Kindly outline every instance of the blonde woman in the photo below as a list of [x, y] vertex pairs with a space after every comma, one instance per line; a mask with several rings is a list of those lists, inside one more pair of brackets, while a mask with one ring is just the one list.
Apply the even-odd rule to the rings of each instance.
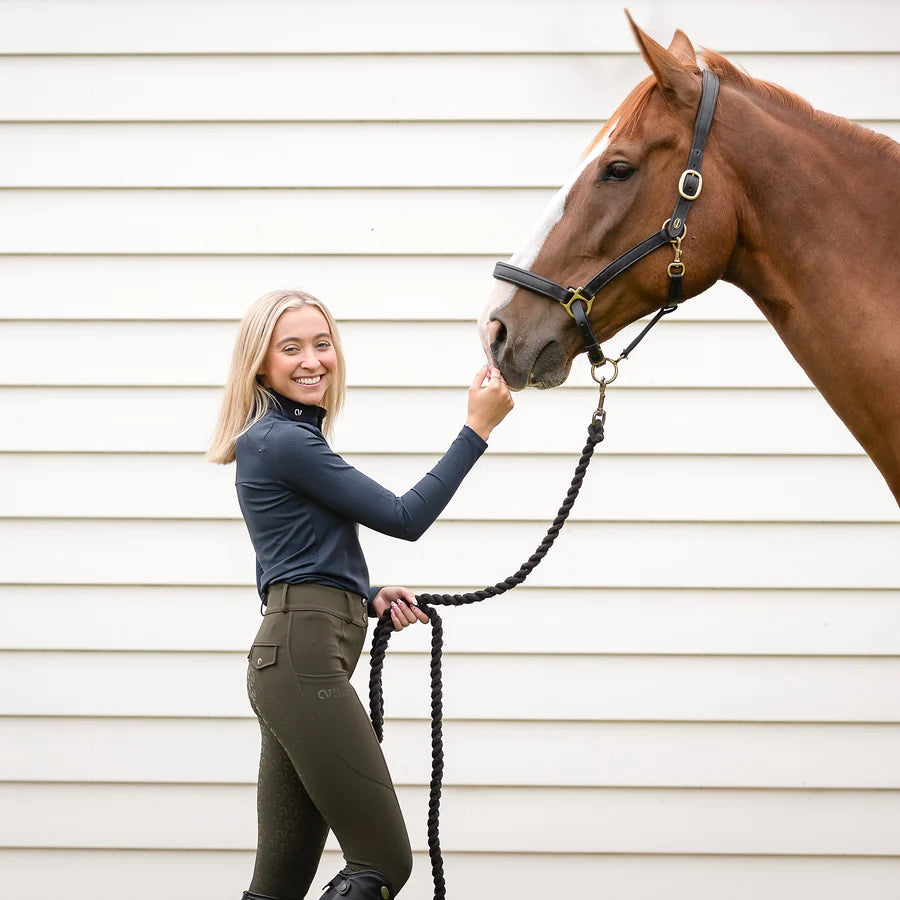
[[263, 295], [247, 312], [239, 329], [217, 428], [207, 459], [221, 465], [235, 461], [238, 498], [256, 555], [256, 580], [265, 615], [249, 654], [248, 693], [260, 725], [262, 740], [258, 785], [258, 842], [253, 878], [243, 900], [299, 900], [306, 897], [330, 828], [340, 843], [347, 865], [328, 885], [321, 899], [386, 900], [402, 890], [413, 865], [409, 841], [389, 772], [367, 716], [349, 680], [363, 647], [369, 617], [389, 613], [397, 631], [427, 617], [416, 607], [413, 591], [401, 586], [371, 587], [358, 536], [358, 524], [407, 540], [416, 540], [436, 519], [485, 448], [490, 433], [514, 405], [498, 370], [480, 369], [469, 389], [467, 421], [440, 461], [409, 491], [398, 497], [352, 467], [331, 449], [326, 439], [345, 398], [345, 365], [335, 320], [321, 301], [301, 291], [279, 291]]

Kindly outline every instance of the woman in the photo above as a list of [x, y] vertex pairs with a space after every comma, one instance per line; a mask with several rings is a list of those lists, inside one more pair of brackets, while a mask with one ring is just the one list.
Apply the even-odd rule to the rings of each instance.
[[243, 900], [298, 900], [305, 897], [318, 865], [329, 828], [335, 832], [348, 865], [329, 883], [323, 898], [390, 899], [405, 885], [413, 865], [409, 841], [390, 775], [366, 713], [349, 681], [364, 644], [368, 617], [389, 614], [396, 630], [428, 618], [416, 606], [413, 591], [400, 586], [372, 587], [358, 538], [358, 524], [407, 540], [416, 540], [436, 519], [485, 448], [488, 436], [514, 405], [498, 370], [482, 368], [470, 388], [466, 423], [441, 460], [409, 491], [399, 498], [346, 463], [325, 441], [345, 397], [345, 364], [334, 319], [320, 300], [299, 291], [282, 291], [264, 295], [247, 312], [239, 329], [217, 429], [207, 459], [221, 464], [237, 461], [236, 484], [240, 504], [256, 554], [257, 587], [264, 604], [264, 618], [249, 655], [248, 694], [261, 728], [262, 744], [258, 784], [258, 843], [253, 878]]

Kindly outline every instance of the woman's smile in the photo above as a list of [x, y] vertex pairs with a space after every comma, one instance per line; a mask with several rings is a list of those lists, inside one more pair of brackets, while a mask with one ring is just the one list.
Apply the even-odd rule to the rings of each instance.
[[334, 378], [337, 361], [333, 340], [326, 318], [318, 308], [308, 305], [284, 312], [277, 321], [271, 337], [268, 349], [259, 373], [262, 384], [295, 401], [311, 405], [321, 405], [324, 397]]

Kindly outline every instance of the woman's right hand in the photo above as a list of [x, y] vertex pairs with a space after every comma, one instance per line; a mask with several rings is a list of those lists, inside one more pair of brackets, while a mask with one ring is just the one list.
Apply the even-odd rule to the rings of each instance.
[[477, 373], [468, 391], [468, 415], [466, 424], [487, 442], [492, 431], [512, 409], [514, 404], [507, 385], [500, 373], [499, 369], [484, 365]]

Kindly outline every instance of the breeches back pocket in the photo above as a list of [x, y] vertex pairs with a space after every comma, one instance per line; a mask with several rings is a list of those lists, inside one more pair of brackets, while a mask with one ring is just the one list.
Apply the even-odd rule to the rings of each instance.
[[348, 677], [355, 666], [365, 640], [365, 627], [332, 614], [315, 610], [291, 611], [287, 644], [293, 670], [298, 676], [312, 678], [331, 678], [337, 676]]

